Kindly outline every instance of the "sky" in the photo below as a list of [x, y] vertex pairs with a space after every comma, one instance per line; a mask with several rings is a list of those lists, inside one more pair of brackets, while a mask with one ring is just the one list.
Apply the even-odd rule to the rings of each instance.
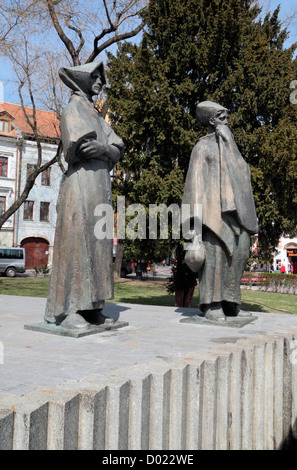
[[[18, 94], [18, 81], [13, 78], [13, 72], [9, 64], [4, 61], [0, 58], [0, 101], [6, 101], [19, 104], [20, 102]], [[280, 4], [280, 16], [281, 20], [285, 19], [292, 14], [294, 10], [297, 11], [297, 5], [296, 0], [261, 0], [261, 4], [264, 6], [263, 13], [269, 11], [273, 11]], [[286, 45], [288, 46], [297, 40], [297, 20], [295, 20], [295, 24], [285, 24], [290, 34], [289, 38]]]

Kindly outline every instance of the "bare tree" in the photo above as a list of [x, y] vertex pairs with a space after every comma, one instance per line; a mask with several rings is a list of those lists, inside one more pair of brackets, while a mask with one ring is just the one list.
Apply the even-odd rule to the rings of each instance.
[[[18, 91], [20, 101], [25, 118], [32, 131], [37, 147], [36, 164], [34, 170], [27, 178], [24, 189], [16, 200], [0, 217], [0, 229], [3, 224], [23, 203], [27, 198], [38, 175], [57, 162], [64, 171], [61, 160], [62, 148], [61, 141], [58, 145], [57, 153], [53, 159], [43, 164], [42, 153], [42, 144], [43, 140], [40, 135], [36, 118], [36, 102], [42, 103], [44, 108], [54, 111], [59, 117], [68, 95], [58, 77], [58, 69], [63, 65], [77, 65], [93, 61], [109, 47], [125, 39], [131, 38], [139, 33], [144, 26], [140, 15], [147, 2], [146, 0], [89, 0], [87, 3], [81, 0], [1, 0], [0, 13], [0, 52], [13, 66], [14, 71], [19, 83]], [[28, 115], [25, 105], [29, 103], [32, 110], [32, 118]]]
[[[28, 49], [28, 43], [25, 37], [23, 43], [23, 47], [19, 54], [14, 54], [10, 50], [10, 58], [14, 65], [15, 71], [18, 76], [19, 82], [18, 93], [25, 119], [30, 129], [37, 148], [37, 156], [33, 171], [27, 177], [25, 185], [20, 195], [14, 202], [0, 217], [0, 228], [23, 203], [27, 198], [33, 186], [38, 175], [47, 169], [55, 163], [62, 165], [61, 159], [62, 149], [61, 141], [58, 145], [56, 155], [49, 161], [43, 164], [42, 155], [42, 144], [45, 140], [39, 132], [36, 111], [36, 106], [34, 96], [32, 81], [32, 69], [34, 69], [34, 64], [38, 60], [38, 56], [30, 57]], [[23, 89], [26, 84], [29, 95], [31, 104], [32, 114], [28, 114], [27, 109], [24, 103], [23, 94]]]
[[3, 0], [0, 5], [0, 46], [11, 38], [10, 37], [14, 29], [15, 29], [30, 16], [32, 10], [38, 2], [38, 0], [25, 0], [21, 8], [19, 6], [20, 1], [16, 0]]
[[[94, 36], [93, 41], [93, 48], [88, 57], [84, 62], [90, 62], [94, 61], [96, 57], [110, 46], [123, 40], [131, 38], [135, 36], [140, 32], [144, 25], [143, 21], [139, 20], [139, 16], [144, 8], [146, 2], [142, 0], [102, 0], [99, 2], [91, 2], [93, 9], [88, 12], [89, 28], [93, 25], [92, 32]], [[47, 6], [52, 23], [59, 37], [64, 44], [71, 58], [74, 65], [82, 64], [81, 53], [86, 43], [86, 37], [78, 20], [83, 18], [82, 13], [79, 13], [76, 6], [71, 1], [71, 5], [65, 12], [65, 1], [61, 0], [44, 0]], [[76, 43], [72, 40], [70, 35], [66, 33], [67, 30], [75, 35]], [[97, 11], [100, 12], [100, 16], [96, 15], [94, 11], [94, 6], [97, 6]], [[100, 25], [100, 32], [96, 31], [95, 25]], [[124, 30], [123, 26], [128, 24], [128, 30]], [[138, 24], [134, 27], [135, 24], [134, 19], [138, 19]], [[105, 22], [100, 21], [101, 17], [105, 18]], [[87, 33], [87, 27], [85, 32]]]

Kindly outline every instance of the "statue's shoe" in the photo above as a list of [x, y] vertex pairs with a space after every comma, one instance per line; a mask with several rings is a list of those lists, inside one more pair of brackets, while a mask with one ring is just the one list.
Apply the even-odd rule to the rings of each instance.
[[65, 328], [74, 329], [90, 328], [91, 325], [79, 314], [75, 313], [73, 313], [69, 315], [61, 322], [61, 326]]
[[242, 317], [251, 317], [253, 316], [251, 312], [247, 311], [243, 311], [239, 309], [237, 315], [235, 316]]
[[227, 320], [222, 308], [214, 308], [208, 307], [205, 311], [205, 318], [211, 321], [220, 322], [226, 322]]

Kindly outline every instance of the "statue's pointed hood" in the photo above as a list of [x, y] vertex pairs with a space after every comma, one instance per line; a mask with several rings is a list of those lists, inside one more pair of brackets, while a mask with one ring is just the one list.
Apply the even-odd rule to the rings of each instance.
[[87, 95], [90, 93], [91, 83], [92, 83], [91, 78], [92, 74], [99, 69], [102, 79], [102, 84], [105, 85], [106, 83], [106, 79], [103, 62], [92, 62], [84, 65], [69, 67], [62, 67], [59, 71], [59, 75], [64, 84], [74, 91], [82, 92]]

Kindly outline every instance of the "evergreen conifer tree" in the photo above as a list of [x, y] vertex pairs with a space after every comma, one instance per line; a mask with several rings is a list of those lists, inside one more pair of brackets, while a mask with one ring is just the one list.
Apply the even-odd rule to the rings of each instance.
[[253, 189], [260, 226], [259, 234], [260, 252], [264, 258], [268, 258], [282, 232], [291, 234], [297, 229], [297, 106], [290, 103], [290, 83], [297, 78], [297, 63], [294, 57], [295, 45], [285, 49], [287, 31], [281, 28], [277, 10], [263, 19], [259, 19], [260, 9], [250, 0], [151, 0], [145, 13], [146, 27], [140, 45], [127, 44], [121, 45], [116, 55], [109, 55], [109, 75], [110, 87], [108, 99], [112, 123], [127, 145], [125, 157], [121, 167], [125, 179], [117, 187], [118, 192], [125, 195], [130, 202], [140, 202], [144, 204], [180, 202], [191, 150], [196, 141], [205, 131], [195, 122], [195, 107], [197, 102], [205, 100], [215, 101], [231, 110], [229, 124], [242, 154], [251, 167]]

